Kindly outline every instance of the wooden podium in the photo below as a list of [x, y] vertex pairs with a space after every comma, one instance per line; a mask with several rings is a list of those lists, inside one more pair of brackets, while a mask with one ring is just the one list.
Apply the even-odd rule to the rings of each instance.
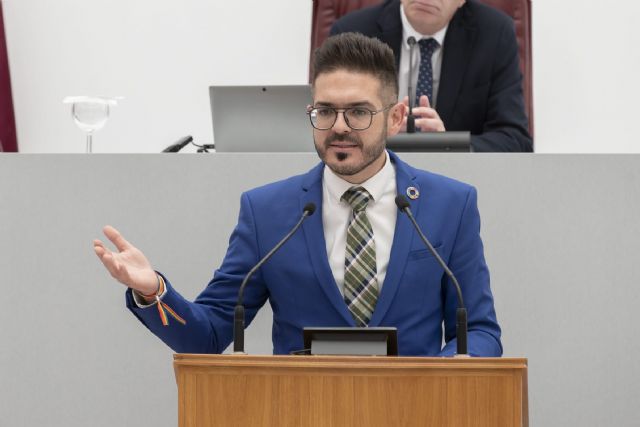
[[178, 388], [178, 418], [180, 427], [211, 426], [337, 426], [435, 426], [439, 427], [486, 426], [528, 426], [527, 389], [527, 359], [499, 358], [429, 358], [407, 357], [295, 356], [204, 355], [175, 354], [174, 365]]

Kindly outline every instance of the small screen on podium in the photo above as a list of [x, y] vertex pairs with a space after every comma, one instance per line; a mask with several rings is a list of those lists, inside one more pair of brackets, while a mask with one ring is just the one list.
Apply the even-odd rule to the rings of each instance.
[[304, 348], [310, 350], [311, 355], [359, 355], [394, 356], [398, 354], [397, 341], [397, 329], [393, 327], [375, 327], [369, 328], [347, 327], [305, 327], [303, 330]]

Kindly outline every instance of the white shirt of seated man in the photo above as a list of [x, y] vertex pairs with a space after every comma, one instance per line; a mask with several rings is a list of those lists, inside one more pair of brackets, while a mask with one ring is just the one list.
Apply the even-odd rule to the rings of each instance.
[[[401, 45], [400, 62], [398, 73], [399, 93], [399, 100], [409, 105], [409, 96], [408, 92], [409, 80], [410, 47], [407, 41], [412, 36], [417, 40], [433, 38], [437, 41], [439, 46], [434, 52], [431, 59], [432, 65], [433, 88], [432, 99], [428, 99], [426, 95], [421, 96], [412, 112], [416, 119], [416, 128], [421, 131], [442, 132], [446, 130], [442, 121], [435, 109], [440, 80], [443, 54], [443, 46], [449, 22], [459, 7], [464, 4], [466, 0], [401, 0], [400, 12], [403, 28], [403, 40]], [[413, 72], [411, 84], [412, 90], [416, 90], [421, 59], [419, 47], [414, 46], [413, 59]], [[406, 131], [406, 119], [402, 129], [402, 131]]]

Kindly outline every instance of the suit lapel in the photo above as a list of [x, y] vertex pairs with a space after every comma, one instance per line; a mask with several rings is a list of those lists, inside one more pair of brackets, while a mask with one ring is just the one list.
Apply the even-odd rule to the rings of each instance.
[[437, 104], [437, 109], [440, 116], [445, 124], [451, 121], [455, 107], [455, 103], [461, 88], [475, 41], [476, 35], [476, 29], [467, 7], [463, 6], [457, 11], [449, 25], [444, 41], [440, 83], [438, 91]]
[[302, 190], [302, 194], [300, 198], [300, 211], [308, 203], [313, 202], [317, 207], [316, 212], [304, 222], [302, 227], [306, 241], [312, 267], [319, 283], [322, 289], [325, 293], [328, 299], [349, 325], [355, 326], [355, 323], [339, 290], [329, 265], [326, 249], [326, 245], [322, 220], [322, 202], [323, 198], [322, 187], [322, 177], [324, 164], [322, 162], [307, 174]]
[[[378, 301], [370, 322], [368, 326], [379, 326], [390, 306], [397, 292], [403, 274], [410, 250], [414, 232], [412, 224], [405, 214], [398, 212], [389, 262], [386, 275]], [[390, 158], [395, 165], [397, 193], [399, 195], [406, 195], [407, 188], [414, 187], [420, 192], [420, 189], [416, 181], [414, 173], [408, 165], [400, 160], [394, 153], [389, 152]], [[418, 204], [410, 201], [412, 213], [417, 217], [418, 213]]]

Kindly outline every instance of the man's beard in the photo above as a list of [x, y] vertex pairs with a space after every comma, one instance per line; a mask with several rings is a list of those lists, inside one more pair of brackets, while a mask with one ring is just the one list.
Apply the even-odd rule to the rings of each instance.
[[[387, 132], [386, 123], [377, 142], [377, 143], [364, 147], [362, 142], [358, 135], [353, 133], [345, 134], [338, 134], [334, 133], [327, 137], [325, 141], [321, 144], [315, 143], [315, 148], [318, 155], [325, 164], [336, 174], [346, 176], [352, 176], [362, 171], [380, 157], [385, 148], [385, 137]], [[337, 161], [332, 161], [327, 158], [327, 151], [332, 143], [337, 141], [340, 142], [349, 142], [355, 144], [362, 152], [362, 162], [358, 164], [348, 164], [345, 162], [351, 155], [346, 152], [340, 152], [336, 153], [336, 157]]]

